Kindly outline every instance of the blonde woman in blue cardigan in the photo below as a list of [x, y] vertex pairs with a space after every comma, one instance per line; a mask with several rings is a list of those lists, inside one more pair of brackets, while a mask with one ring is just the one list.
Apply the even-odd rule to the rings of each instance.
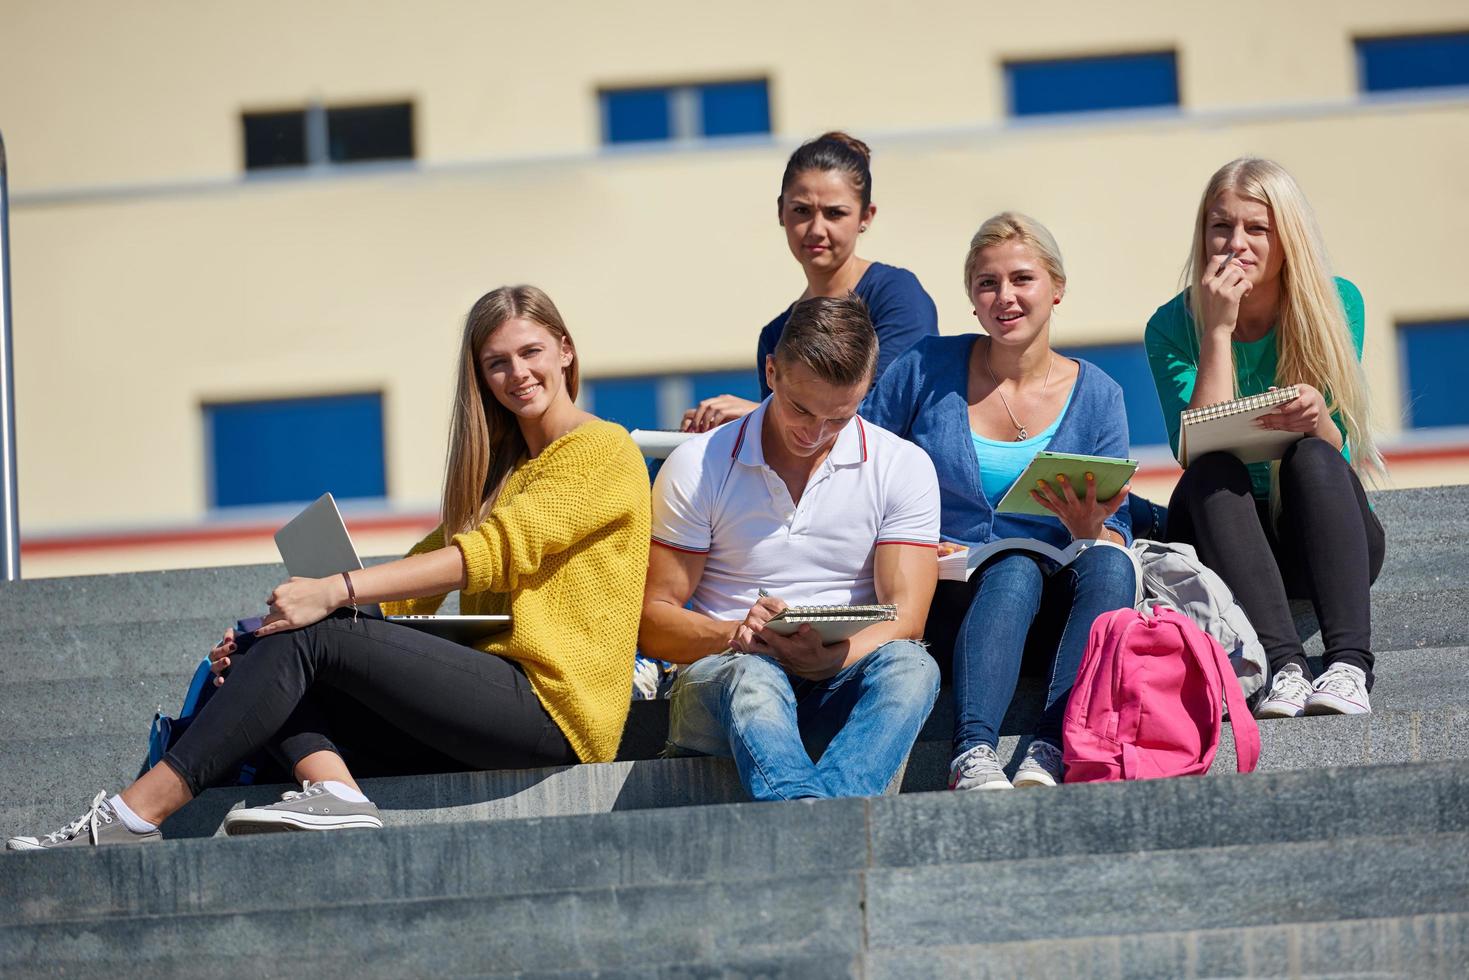
[[[984, 334], [926, 338], [897, 360], [872, 390], [862, 416], [920, 445], [934, 461], [941, 490], [941, 533], [944, 541], [980, 547], [1007, 537], [1032, 538], [1063, 548], [1078, 540], [1130, 544], [1131, 524], [1125, 490], [1106, 502], [1097, 501], [1094, 487], [1051, 486], [1031, 492], [1055, 516], [1033, 517], [996, 513], [994, 507], [1039, 450], [1126, 457], [1129, 434], [1120, 386], [1094, 365], [1058, 355], [1050, 346], [1051, 313], [1064, 299], [1067, 278], [1052, 234], [1032, 218], [1009, 212], [987, 219], [973, 238], [964, 267], [966, 288]], [[1047, 703], [1017, 771], [1014, 786], [1054, 785], [1062, 781], [1061, 720], [1093, 620], [1101, 613], [1132, 605], [1136, 588], [1134, 565], [1123, 548], [1094, 546], [1061, 569], [1030, 551], [1012, 550], [993, 556], [964, 583], [940, 581], [926, 635], [941, 666], [952, 648], [955, 729], [951, 789], [1008, 789], [1012, 786], [996, 753], [999, 727], [1012, 699], [1026, 648], [1045, 654], [1049, 663]]]

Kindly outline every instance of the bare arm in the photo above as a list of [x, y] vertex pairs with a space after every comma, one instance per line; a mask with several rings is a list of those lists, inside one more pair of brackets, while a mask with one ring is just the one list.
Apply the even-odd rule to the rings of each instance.
[[[464, 559], [457, 546], [449, 546], [349, 573], [357, 604], [362, 605], [390, 600], [437, 596], [464, 586], [466, 579]], [[347, 582], [342, 574], [321, 578], [293, 578], [278, 586], [267, 600], [270, 612], [258, 634], [263, 635], [308, 625], [349, 604]]]
[[1240, 302], [1252, 287], [1237, 264], [1224, 262], [1225, 256], [1221, 255], [1211, 259], [1205, 270], [1202, 285], [1201, 307], [1204, 321], [1200, 334], [1199, 365], [1193, 393], [1187, 407], [1191, 409], [1230, 400], [1235, 397], [1235, 382], [1231, 348], [1232, 336], [1238, 321]]
[[676, 663], [691, 663], [701, 658], [730, 648], [741, 622], [719, 620], [684, 608], [702, 576], [706, 558], [704, 554], [677, 550], [655, 542], [651, 548], [639, 634], [639, 648], [645, 655]]

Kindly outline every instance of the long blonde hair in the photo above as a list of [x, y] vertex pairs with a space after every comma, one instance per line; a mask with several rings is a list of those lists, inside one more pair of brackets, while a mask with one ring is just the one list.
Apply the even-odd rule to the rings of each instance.
[[[1225, 189], [1268, 208], [1282, 255], [1280, 299], [1276, 327], [1276, 383], [1282, 385], [1308, 383], [1323, 394], [1328, 412], [1339, 413], [1346, 427], [1353, 468], [1372, 477], [1384, 473], [1383, 461], [1371, 432], [1367, 385], [1353, 346], [1343, 306], [1329, 267], [1324, 243], [1310, 205], [1293, 177], [1276, 162], [1258, 158], [1238, 158], [1218, 170], [1209, 181], [1200, 200], [1190, 253], [1183, 275], [1195, 328], [1203, 342], [1202, 283], [1204, 271], [1211, 258], [1205, 243], [1209, 209]], [[1236, 371], [1231, 371], [1239, 395]]]
[[545, 327], [557, 340], [572, 345], [573, 359], [564, 371], [566, 390], [574, 400], [579, 388], [578, 364], [569, 332], [550, 297], [532, 285], [500, 287], [482, 296], [471, 308], [465, 322], [458, 368], [457, 388], [450, 430], [441, 514], [446, 538], [476, 526], [495, 502], [508, 475], [528, 450], [516, 416], [498, 402], [485, 384], [479, 366], [480, 351], [493, 332], [509, 319], [524, 319]]

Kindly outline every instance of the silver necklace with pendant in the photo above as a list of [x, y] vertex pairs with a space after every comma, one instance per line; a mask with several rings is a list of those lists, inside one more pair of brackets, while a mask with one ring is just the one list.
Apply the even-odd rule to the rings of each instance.
[[[989, 363], [990, 349], [987, 345], [984, 361], [987, 372], [991, 378], [995, 393], [999, 395], [1001, 402], [1018, 433], [1014, 441], [1023, 442], [1029, 438], [1028, 428], [1015, 415], [1011, 410]], [[1043, 395], [1048, 385], [1055, 358], [1051, 351], [1047, 371], [1040, 390]]]

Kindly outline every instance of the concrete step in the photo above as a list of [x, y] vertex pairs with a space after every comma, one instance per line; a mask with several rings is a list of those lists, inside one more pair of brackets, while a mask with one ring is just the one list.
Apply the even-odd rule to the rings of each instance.
[[1265, 977], [1270, 976], [1364, 978], [1409, 977], [1449, 980], [1463, 977], [1469, 962], [1469, 915], [1461, 912], [1397, 917], [1160, 932], [1110, 936], [945, 945], [920, 949], [870, 950], [864, 958], [864, 976], [870, 980], [982, 980], [1065, 977], [1075, 980], [1125, 980], [1131, 978]]
[[866, 874], [868, 951], [924, 950], [952, 943], [956, 935], [996, 943], [1057, 940], [1137, 934], [1161, 930], [1171, 932], [1460, 913], [1469, 910], [1469, 834], [1459, 833], [1343, 838], [1316, 841], [1145, 852], [1122, 856], [1107, 854], [891, 868], [874, 867]]
[[[299, 885], [341, 867], [364, 871], [353, 898], [366, 903], [476, 894], [481, 887], [509, 893], [767, 877], [873, 866], [894, 869], [1083, 856], [1315, 841], [1332, 836], [1452, 835], [1469, 832], [1469, 760], [1235, 775], [1210, 778], [1062, 786], [1049, 792], [933, 793], [869, 799], [687, 807], [645, 811], [391, 827], [381, 833], [285, 834], [203, 840], [173, 839], [145, 847], [5, 854], [0, 884], [0, 926], [40, 921], [299, 908], [322, 899]], [[101, 894], [101, 901], [65, 901], [86, 894]], [[134, 886], [115, 887], [127, 874], [137, 878]]]
[[[746, 799], [732, 764], [723, 758], [663, 759], [529, 770], [396, 777], [362, 780], [364, 789], [382, 809], [384, 822], [390, 826], [557, 816], [736, 802]], [[1262, 750], [1259, 771], [1309, 771], [1331, 766], [1360, 766], [1469, 759], [1469, 708], [1381, 711], [1369, 716], [1292, 719], [1260, 723]], [[122, 780], [65, 781], [47, 769], [22, 794], [7, 789], [12, 798], [0, 802], [0, 825], [10, 834], [50, 832], [76, 816], [97, 786], [116, 790]], [[271, 802], [288, 786], [224, 787], [207, 791], [164, 826], [169, 836], [214, 835], [229, 808]], [[945, 789], [951, 746], [948, 736], [915, 744], [901, 783], [903, 794]], [[1027, 739], [1008, 735], [1000, 740], [999, 753], [1013, 776]], [[1231, 731], [1225, 730], [1211, 773], [1234, 773], [1235, 764]]]
[[41, 734], [52, 737], [131, 733], [140, 752], [153, 714], [160, 706], [166, 714], [177, 715], [193, 673], [189, 672], [125, 676], [113, 678], [81, 677], [72, 679], [0, 683], [0, 746], [13, 739], [32, 739]]
[[[210, 976], [257, 967], [263, 949], [303, 950], [302, 964], [333, 972], [332, 960], [313, 961], [337, 936], [352, 936], [353, 966], [366, 974], [536, 972], [689, 968], [796, 976], [795, 964], [826, 963], [818, 975], [845, 976], [863, 954], [885, 976], [910, 963], [918, 976], [969, 951], [981, 965], [992, 943], [997, 964], [1017, 964], [1018, 946], [1167, 931], [1138, 954], [1156, 957], [1198, 933], [1305, 927], [1337, 919], [1371, 920], [1378, 955], [1406, 955], [1428, 921], [1469, 911], [1469, 762], [1069, 787], [1046, 793], [964, 794], [710, 807], [323, 835], [288, 834], [230, 840], [171, 841], [146, 847], [8, 855], [0, 884], [0, 967], [10, 976], [141, 971]], [[1310, 868], [1263, 889], [1260, 878], [1280, 868]], [[978, 948], [951, 949], [954, 936], [986, 940]], [[1394, 935], [1385, 920], [1419, 923]], [[1455, 949], [1439, 940], [1436, 956]]]
[[[665, 884], [513, 895], [496, 890], [469, 898], [430, 897], [413, 901], [371, 904], [350, 902], [354, 883], [340, 875], [309, 883], [297, 880], [297, 887], [328, 888], [306, 909], [102, 920], [78, 929], [75, 923], [49, 922], [0, 929], [0, 970], [8, 976], [174, 976], [235, 978], [243, 975], [388, 977], [576, 972], [584, 976], [611, 969], [677, 968], [700, 960], [735, 969], [748, 960], [755, 971], [773, 960], [852, 962], [861, 955], [861, 875], [825, 873], [745, 881]], [[282, 865], [277, 871], [295, 880], [295, 874]]]
[[[273, 588], [288, 578], [283, 564], [277, 563], [24, 580], [0, 584], [1, 604], [0, 635], [19, 628], [99, 626], [109, 628], [128, 622], [161, 622], [202, 618], [213, 624], [203, 635], [208, 638], [243, 615], [260, 615]], [[457, 611], [457, 596], [451, 596], [443, 612]], [[388, 560], [388, 556], [364, 558], [366, 566]]]
[[42, 681], [66, 682], [85, 677], [141, 677], [191, 672], [233, 622], [214, 618], [186, 618], [165, 620], [122, 622], [104, 627], [88, 624], [8, 627], [0, 631], [0, 684]]

